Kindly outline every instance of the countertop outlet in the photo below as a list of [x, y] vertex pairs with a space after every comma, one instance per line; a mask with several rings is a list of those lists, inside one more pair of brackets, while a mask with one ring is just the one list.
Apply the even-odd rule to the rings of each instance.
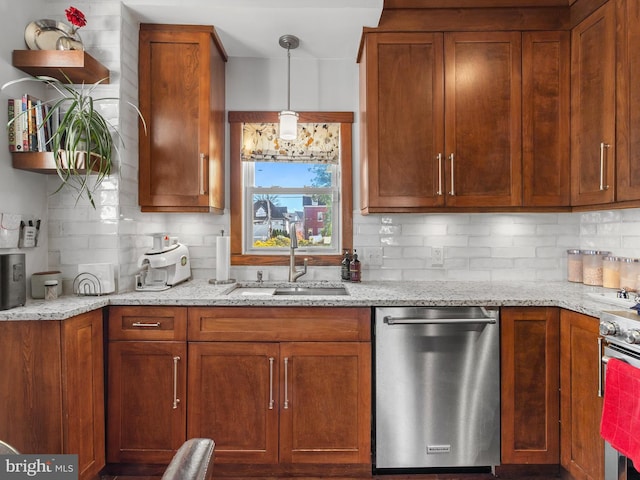
[[444, 247], [432, 247], [432, 266], [443, 266], [444, 264]]

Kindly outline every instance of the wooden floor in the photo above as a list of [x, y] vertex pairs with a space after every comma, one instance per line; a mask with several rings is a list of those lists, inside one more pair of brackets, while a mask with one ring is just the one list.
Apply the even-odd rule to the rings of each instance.
[[[534, 476], [508, 475], [501, 475], [496, 477], [491, 474], [477, 473], [438, 473], [436, 474], [404, 474], [398, 475], [394, 474], [376, 475], [368, 478], [375, 480], [494, 480], [498, 478], [502, 480], [549, 480], [561, 477], [547, 474]], [[160, 480], [160, 477], [126, 476], [103, 476], [101, 480]], [[326, 477], [288, 477], [287, 480], [367, 480], [362, 478]], [[286, 480], [283, 477], [220, 477], [219, 480]], [[217, 480], [214, 475], [214, 480]]]

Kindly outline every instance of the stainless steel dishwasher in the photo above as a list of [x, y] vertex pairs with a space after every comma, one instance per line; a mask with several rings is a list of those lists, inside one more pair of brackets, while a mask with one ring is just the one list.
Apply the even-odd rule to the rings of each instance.
[[497, 308], [477, 307], [413, 307], [409, 308], [375, 308], [375, 469], [445, 468], [464, 467], [493, 467], [500, 463], [500, 376], [499, 353], [499, 312]]

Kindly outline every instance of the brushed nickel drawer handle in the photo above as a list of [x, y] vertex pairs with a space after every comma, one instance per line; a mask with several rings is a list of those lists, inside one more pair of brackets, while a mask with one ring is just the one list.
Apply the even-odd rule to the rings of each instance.
[[607, 149], [611, 146], [605, 142], [601, 142], [600, 145], [600, 191], [608, 190], [609, 186], [604, 184], [605, 170], [605, 148]]
[[438, 188], [437, 193], [438, 197], [443, 195], [442, 182], [443, 179], [442, 174], [442, 153], [438, 153], [437, 157], [438, 165]]
[[454, 153], [450, 153], [451, 171], [451, 189], [449, 193], [451, 196], [455, 196], [454, 169], [455, 156]]
[[135, 322], [131, 325], [134, 327], [147, 328], [159, 328], [162, 324], [159, 322], [150, 323], [140, 322]]
[[174, 356], [173, 359], [173, 403], [172, 408], [177, 410], [180, 400], [177, 396], [177, 387], [178, 367], [178, 363], [180, 360], [180, 356]]
[[288, 365], [289, 361], [288, 357], [285, 357], [284, 362], [284, 366], [285, 370], [284, 374], [285, 378], [284, 393], [284, 401], [283, 406], [284, 410], [289, 408], [288, 389]]
[[269, 361], [269, 399], [268, 408], [273, 411], [274, 406], [273, 385], [273, 374], [274, 358], [270, 356]]

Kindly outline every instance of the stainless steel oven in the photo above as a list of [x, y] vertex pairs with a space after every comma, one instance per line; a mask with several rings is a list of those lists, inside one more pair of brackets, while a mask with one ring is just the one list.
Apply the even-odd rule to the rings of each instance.
[[[602, 353], [600, 367], [600, 389], [598, 393], [602, 396], [606, 387], [606, 365], [609, 359], [616, 358], [640, 369], [640, 316], [632, 311], [603, 312], [600, 318], [601, 349]], [[633, 465], [632, 461], [614, 449], [609, 443], [605, 442], [605, 480], [640, 480], [640, 474], [637, 468]]]

